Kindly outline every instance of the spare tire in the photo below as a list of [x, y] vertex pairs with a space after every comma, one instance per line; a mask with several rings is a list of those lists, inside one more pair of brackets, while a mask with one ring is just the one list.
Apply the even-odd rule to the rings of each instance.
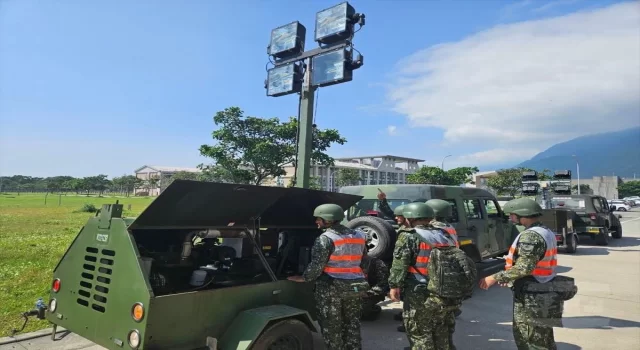
[[380, 218], [372, 216], [361, 216], [350, 221], [344, 226], [354, 229], [362, 230], [367, 236], [367, 241], [368, 255], [375, 258], [384, 259], [390, 256], [393, 251], [396, 238], [396, 232], [392, 225]]

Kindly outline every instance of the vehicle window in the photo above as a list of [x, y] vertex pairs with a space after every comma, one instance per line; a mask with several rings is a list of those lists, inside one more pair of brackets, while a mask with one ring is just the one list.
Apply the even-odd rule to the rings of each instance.
[[579, 199], [575, 199], [568, 197], [556, 197], [551, 199], [551, 208], [556, 208], [575, 209], [582, 210], [586, 209], [585, 200]]
[[605, 212], [611, 211], [610, 210], [609, 205], [607, 201], [603, 199], [601, 199], [603, 208], [604, 208]]
[[498, 208], [499, 206], [497, 202], [493, 200], [488, 199], [484, 199], [484, 204], [489, 218], [498, 218], [500, 217]]
[[450, 219], [450, 220], [452, 223], [459, 222], [458, 210], [457, 205], [455, 199], [443, 199], [448, 202], [452, 205], [452, 216]]
[[593, 204], [596, 212], [602, 212], [603, 210], [602, 204], [599, 198], [593, 198]]
[[[376, 199], [362, 199], [349, 209], [347, 216], [348, 220], [361, 216], [366, 216], [368, 211], [372, 210], [379, 211], [379, 201]], [[386, 199], [391, 209], [392, 210], [401, 205], [407, 204], [411, 202], [410, 200], [406, 199]]]
[[466, 212], [467, 219], [482, 219], [482, 213], [479, 199], [467, 199], [463, 200], [465, 212]]

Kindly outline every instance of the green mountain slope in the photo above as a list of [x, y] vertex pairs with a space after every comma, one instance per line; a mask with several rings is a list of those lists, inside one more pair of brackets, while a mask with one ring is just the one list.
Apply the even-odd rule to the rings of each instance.
[[541, 171], [547, 169], [552, 171], [566, 169], [572, 170], [572, 178], [577, 178], [576, 165], [576, 159], [571, 155], [576, 155], [579, 161], [580, 173], [580, 178], [590, 178], [594, 176], [607, 176], [616, 175], [622, 177], [640, 177], [640, 127], [634, 127], [620, 131], [596, 134], [579, 137], [569, 141], [557, 144], [542, 152], [530, 159], [517, 165]]

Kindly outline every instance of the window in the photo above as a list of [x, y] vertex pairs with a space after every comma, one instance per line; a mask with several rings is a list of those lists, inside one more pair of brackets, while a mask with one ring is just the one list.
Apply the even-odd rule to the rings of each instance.
[[499, 205], [493, 200], [488, 199], [484, 199], [484, 205], [487, 212], [489, 218], [498, 218], [500, 217], [500, 213], [498, 209]]
[[474, 219], [482, 219], [482, 213], [479, 199], [467, 199], [463, 200], [465, 212], [467, 217], [467, 219], [473, 220]]
[[457, 205], [455, 199], [443, 199], [448, 202], [452, 205], [452, 216], [450, 219], [450, 220], [452, 223], [459, 222], [458, 210]]
[[[376, 199], [362, 199], [349, 209], [347, 217], [348, 220], [361, 216], [367, 216], [367, 211], [373, 210], [376, 211], [380, 211], [379, 206], [379, 201]], [[410, 203], [411, 201], [407, 199], [386, 199], [389, 206], [392, 211], [398, 206]]]
[[575, 210], [585, 210], [585, 200], [575, 199], [568, 197], [555, 197], [551, 199], [551, 208], [561, 208]]
[[593, 204], [596, 212], [598, 212], [598, 213], [603, 211], [603, 206], [601, 200], [598, 198], [593, 198]]

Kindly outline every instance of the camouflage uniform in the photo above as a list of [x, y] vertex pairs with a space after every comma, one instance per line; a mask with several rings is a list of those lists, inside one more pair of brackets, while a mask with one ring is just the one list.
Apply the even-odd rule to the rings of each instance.
[[378, 203], [379, 212], [381, 212], [386, 218], [390, 218], [391, 219], [395, 217], [394, 212], [390, 207], [387, 200], [383, 199], [384, 200], [379, 200]]
[[[413, 230], [406, 232], [400, 236], [405, 239], [398, 239], [394, 252], [392, 266], [390, 270], [389, 288], [401, 288], [401, 296], [403, 296], [403, 315], [404, 327], [407, 333], [411, 348], [424, 350], [439, 349], [454, 349], [450, 340], [450, 319], [453, 315], [452, 310], [447, 308], [444, 312], [437, 307], [431, 308], [427, 306], [428, 292], [425, 284], [418, 282], [412, 274], [408, 273], [409, 266], [415, 265], [419, 249], [420, 240]], [[427, 226], [417, 226], [417, 228], [431, 229]], [[434, 300], [437, 305], [441, 300]]]
[[[334, 250], [334, 245], [330, 238], [323, 236], [319, 236], [312, 247], [311, 260], [302, 277], [307, 282], [315, 281], [315, 290], [314, 294], [317, 305], [318, 317], [327, 350], [342, 350], [361, 349], [360, 318], [362, 311], [362, 296], [369, 288], [367, 281], [363, 279], [349, 280], [344, 280], [333, 278], [324, 273], [323, 270], [330, 256]], [[336, 224], [329, 229], [338, 234], [349, 234], [352, 230], [340, 224]]]
[[[526, 230], [521, 233], [518, 244], [518, 255], [512, 268], [508, 270], [499, 272], [492, 276], [500, 283], [508, 283], [511, 285], [517, 280], [531, 275], [539, 260], [544, 256], [546, 249], [546, 244], [543, 238], [535, 232]], [[532, 325], [527, 318], [524, 299], [516, 298], [514, 294], [513, 307], [513, 333], [515, 342], [518, 349], [556, 349], [554, 337], [553, 328], [536, 325]], [[531, 226], [538, 226], [541, 224], [535, 224]]]
[[362, 300], [363, 304], [362, 315], [362, 320], [373, 320], [380, 314], [381, 308], [378, 303], [385, 300], [385, 298], [389, 291], [388, 284], [388, 279], [389, 275], [387, 265], [381, 260], [365, 255], [362, 260], [361, 266], [367, 278], [370, 288], [367, 292], [367, 294]]

